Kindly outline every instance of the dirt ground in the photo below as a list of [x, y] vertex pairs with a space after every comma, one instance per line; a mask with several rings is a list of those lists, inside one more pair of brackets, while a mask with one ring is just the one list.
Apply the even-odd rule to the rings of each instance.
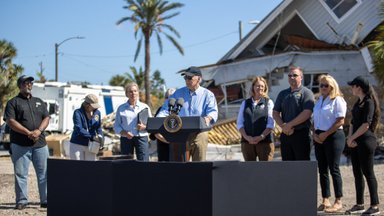
[[[15, 202], [13, 167], [9, 156], [1, 156], [0, 159], [0, 216], [28, 215], [43, 216], [47, 215], [47, 210], [39, 207], [39, 200], [35, 174], [33, 168], [30, 169], [29, 180], [29, 194], [30, 204], [25, 210], [14, 210]], [[354, 191], [354, 187], [352, 169], [351, 165], [346, 164], [341, 166], [341, 172], [343, 177], [344, 191], [343, 203], [344, 207], [342, 212], [332, 215], [343, 215], [344, 211], [355, 204]], [[375, 170], [379, 186], [379, 197], [382, 203], [384, 200], [384, 160], [376, 161]], [[366, 207], [370, 204], [367, 188], [365, 197]], [[318, 185], [318, 202], [321, 201], [320, 187]], [[384, 205], [380, 204], [381, 211], [384, 212]], [[324, 215], [326, 214], [320, 213], [317, 215]]]

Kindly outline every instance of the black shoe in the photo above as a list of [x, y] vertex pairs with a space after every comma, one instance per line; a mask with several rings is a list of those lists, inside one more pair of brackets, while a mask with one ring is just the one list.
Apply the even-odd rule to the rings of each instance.
[[18, 210], [22, 210], [26, 208], [27, 206], [27, 204], [26, 203], [22, 203], [20, 204], [16, 204], [15, 209]]
[[367, 215], [365, 216], [372, 215], [379, 215], [380, 213], [380, 211], [378, 207], [374, 208], [373, 207], [369, 207], [366, 211], [361, 214], [363, 215]]
[[352, 208], [346, 211], [346, 214], [355, 214], [364, 212], [364, 205], [354, 205]]
[[47, 203], [41, 203], [40, 206], [42, 208], [47, 208]]

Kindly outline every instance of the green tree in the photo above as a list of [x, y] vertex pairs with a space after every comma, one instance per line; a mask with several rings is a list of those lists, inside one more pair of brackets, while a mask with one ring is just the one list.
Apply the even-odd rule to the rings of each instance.
[[140, 89], [140, 91], [143, 91], [144, 89], [144, 72], [141, 66], [138, 71], [135, 67], [131, 66], [130, 68], [131, 74], [128, 72], [126, 72], [122, 75], [117, 75], [113, 76], [109, 82], [110, 85], [117, 86], [121, 86], [123, 87], [130, 82], [136, 82], [138, 85]]
[[[376, 30], [377, 34], [374, 40], [369, 43], [369, 47], [371, 48], [373, 55], [373, 59], [375, 67], [375, 71], [374, 72], [379, 81], [381, 85], [381, 90], [383, 89], [382, 87], [384, 84], [384, 24], [381, 24]], [[380, 12], [380, 16], [384, 19], [384, 3], [381, 4]]]
[[109, 84], [109, 85], [116, 86], [120, 86], [124, 87], [126, 84], [126, 77], [123, 75], [115, 75], [110, 79]]
[[[127, 72], [126, 72], [122, 75], [116, 75], [111, 78], [109, 82], [109, 85], [126, 87], [124, 86], [130, 82], [136, 82], [139, 86], [141, 93], [144, 89], [144, 72], [141, 66], [138, 71], [136, 68], [131, 66], [130, 69], [131, 73]], [[151, 89], [150, 91], [152, 95], [154, 95], [159, 98], [163, 98], [164, 96], [164, 92], [162, 91], [162, 87], [165, 86], [165, 80], [161, 77], [161, 73], [158, 69], [152, 74], [151, 79]]]
[[151, 94], [155, 95], [159, 98], [163, 98], [164, 97], [163, 86], [165, 86], [165, 81], [161, 76], [161, 74], [159, 70], [157, 70], [153, 73], [151, 81], [152, 84], [151, 87]]
[[145, 54], [144, 57], [144, 68], [145, 66], [144, 74], [145, 96], [145, 102], [151, 107], [150, 92], [151, 89], [150, 84], [150, 39], [155, 33], [160, 51], [161, 55], [163, 51], [163, 45], [161, 37], [163, 33], [167, 39], [175, 46], [182, 55], [184, 54], [184, 50], [178, 43], [174, 37], [165, 31], [166, 30], [180, 38], [179, 34], [173, 26], [165, 23], [165, 21], [178, 15], [179, 11], [168, 15], [167, 13], [175, 9], [183, 7], [184, 5], [180, 3], [169, 3], [168, 1], [158, 0], [126, 0], [127, 5], [122, 7], [133, 13], [129, 17], [124, 17], [117, 21], [117, 25], [127, 21], [134, 23], [134, 35], [138, 42], [135, 54], [134, 61], [136, 61], [141, 49], [142, 44], [144, 43]]
[[36, 70], [36, 75], [38, 78], [39, 79], [35, 82], [44, 83], [47, 81], [47, 80], [44, 74], [43, 74], [45, 70], [44, 66], [43, 68], [43, 64], [41, 61], [39, 64], [40, 69], [37, 72]]
[[13, 44], [5, 40], [0, 40], [0, 114], [2, 119], [4, 110], [6, 103], [9, 99], [17, 94], [18, 87], [17, 86], [17, 79], [22, 72], [24, 68], [20, 65], [13, 64], [12, 60], [16, 57], [17, 51]]

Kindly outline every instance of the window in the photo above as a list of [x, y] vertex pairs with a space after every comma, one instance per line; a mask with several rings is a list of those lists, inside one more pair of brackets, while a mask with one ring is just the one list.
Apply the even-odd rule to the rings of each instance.
[[313, 74], [304, 74], [304, 86], [305, 86], [311, 90], [315, 94], [319, 92], [319, 77], [324, 74], [327, 74], [325, 73], [315, 73]]
[[334, 14], [339, 19], [340, 19], [352, 9], [352, 8], [360, 3], [360, 0], [322, 0], [327, 6]]

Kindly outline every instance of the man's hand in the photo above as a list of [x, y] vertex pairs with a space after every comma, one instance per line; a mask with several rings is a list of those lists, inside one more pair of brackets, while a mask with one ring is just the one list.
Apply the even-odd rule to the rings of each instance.
[[155, 136], [157, 139], [165, 143], [169, 143], [168, 144], [170, 143], [161, 135], [163, 134], [157, 133], [156, 132]]
[[141, 122], [140, 121], [137, 125], [137, 129], [138, 131], [142, 131], [146, 129], [146, 125]]
[[287, 135], [288, 135], [288, 136], [293, 134], [294, 130], [294, 128], [288, 123], [284, 123], [282, 126], [282, 132]]
[[210, 126], [210, 123], [212, 118], [209, 116], [205, 116], [204, 119], [207, 126]]
[[131, 132], [123, 131], [125, 130], [121, 131], [120, 135], [124, 137], [128, 137], [126, 138], [131, 139], [133, 138], [133, 134]]
[[29, 134], [28, 132], [28, 138], [33, 140], [34, 142], [38, 141], [41, 134], [41, 131], [37, 129], [34, 129], [36, 130], [30, 132]]

